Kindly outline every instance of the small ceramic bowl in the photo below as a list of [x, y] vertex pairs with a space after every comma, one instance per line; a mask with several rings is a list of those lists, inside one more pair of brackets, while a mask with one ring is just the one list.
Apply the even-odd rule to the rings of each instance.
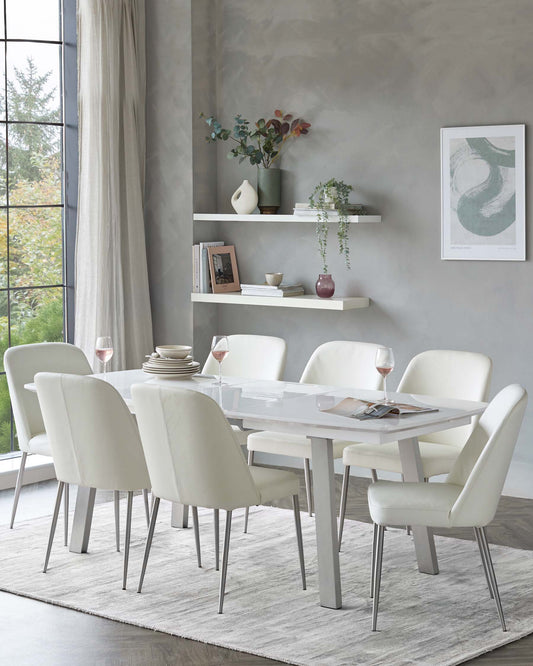
[[156, 346], [156, 352], [163, 358], [179, 359], [183, 359], [187, 357], [192, 350], [192, 346], [178, 345], [166, 345], [162, 346]]
[[265, 275], [265, 279], [268, 285], [273, 286], [278, 286], [281, 284], [283, 277], [283, 273], [266, 273]]

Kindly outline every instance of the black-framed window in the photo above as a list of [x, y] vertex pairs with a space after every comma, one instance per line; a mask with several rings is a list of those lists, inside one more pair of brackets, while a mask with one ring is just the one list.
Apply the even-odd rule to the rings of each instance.
[[73, 263], [77, 189], [76, 16], [76, 0], [0, 0], [0, 362], [0, 456], [17, 450], [2, 353], [10, 346], [35, 342], [73, 340]]

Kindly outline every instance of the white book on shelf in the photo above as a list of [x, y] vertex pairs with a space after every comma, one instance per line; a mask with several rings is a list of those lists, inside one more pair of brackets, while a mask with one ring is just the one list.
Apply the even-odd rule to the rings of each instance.
[[250, 289], [242, 289], [240, 293], [244, 296], [274, 297], [279, 298], [297, 296], [304, 295], [304, 288], [301, 289], [288, 291], [278, 290], [272, 292], [260, 290]]
[[210, 293], [211, 290], [210, 285], [210, 280], [208, 258], [208, 247], [216, 247], [224, 245], [224, 241], [208, 241], [199, 243], [200, 270], [199, 281], [199, 291], [202, 293]]
[[197, 294], [200, 290], [199, 285], [199, 275], [200, 261], [199, 244], [192, 245], [192, 291]]

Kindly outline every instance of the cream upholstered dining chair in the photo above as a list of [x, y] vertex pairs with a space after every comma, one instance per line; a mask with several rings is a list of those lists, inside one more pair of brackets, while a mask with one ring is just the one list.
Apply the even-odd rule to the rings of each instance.
[[[328, 385], [358, 389], [381, 389], [382, 379], [375, 367], [375, 357], [379, 344], [351, 341], [330, 341], [319, 346], [310, 357], [300, 379], [300, 383]], [[310, 464], [312, 454], [310, 442], [305, 436], [266, 431], [249, 434], [247, 445], [249, 453], [248, 462], [252, 466], [255, 451], [266, 453], [303, 458], [307, 501], [309, 516], [313, 512]], [[342, 457], [344, 448], [351, 443], [334, 439], [333, 446], [333, 454], [336, 459]], [[245, 532], [247, 527], [247, 519], [245, 519]]]
[[141, 593], [155, 527], [160, 498], [192, 506], [226, 510], [225, 536], [221, 574], [218, 612], [222, 614], [228, 563], [232, 515], [234, 509], [276, 500], [288, 496], [292, 496], [303, 588], [306, 589], [303, 549], [298, 498], [299, 483], [297, 475], [286, 471], [248, 467], [238, 441], [218, 404], [210, 397], [188, 389], [168, 388], [157, 385], [137, 384], [131, 388], [140, 433], [155, 499], [138, 589]]
[[127, 514], [125, 536], [123, 582], [123, 589], [126, 589], [131, 529], [133, 491], [148, 488], [150, 483], [136, 421], [124, 401], [115, 388], [103, 380], [91, 377], [57, 373], [37, 373], [35, 380], [44, 423], [51, 447], [58, 484], [58, 490], [43, 571], [47, 571], [63, 489], [66, 483], [90, 488], [127, 491]]
[[[63, 372], [81, 375], [92, 374], [92, 369], [83, 351], [74, 345], [60, 342], [21, 345], [8, 348], [4, 355], [4, 364], [15, 423], [19, 448], [22, 453], [16, 484], [10, 523], [10, 527], [13, 527], [24, 476], [26, 462], [28, 454], [37, 454], [51, 457], [52, 453], [43, 422], [37, 395], [25, 389], [23, 385], [33, 382], [35, 374], [42, 371]], [[65, 546], [68, 538], [68, 485], [65, 490]]]
[[493, 520], [519, 432], [527, 403], [527, 392], [520, 386], [515, 384], [506, 387], [495, 396], [480, 419], [456, 460], [445, 483], [412, 483], [380, 481], [369, 486], [368, 497], [370, 512], [374, 525], [372, 580], [373, 609], [372, 630], [376, 631], [382, 566], [384, 531], [385, 526], [410, 524], [438, 528], [473, 527], [480, 553], [490, 594], [495, 601], [503, 631], [507, 630], [485, 528]]
[[[286, 359], [287, 344], [282, 338], [270, 336], [245, 334], [228, 335], [229, 353], [221, 364], [223, 375], [262, 380], [278, 380], [282, 379], [285, 367]], [[210, 353], [203, 367], [202, 373], [218, 375], [218, 363]]]
[[[492, 370], [492, 360], [482, 353], [448, 350], [429, 350], [416, 355], [408, 364], [397, 390], [401, 393], [436, 396], [476, 401], [486, 401], [489, 393]], [[382, 470], [401, 474], [401, 463], [399, 453], [398, 442], [391, 442], [380, 445], [361, 443], [352, 444], [344, 448], [343, 461], [345, 466], [341, 498], [339, 533], [339, 549], [341, 545], [344, 522], [351, 465], [371, 469], [373, 481], [377, 480], [376, 470]], [[474, 418], [471, 424], [423, 436], [419, 444], [425, 478], [448, 473], [477, 422]]]

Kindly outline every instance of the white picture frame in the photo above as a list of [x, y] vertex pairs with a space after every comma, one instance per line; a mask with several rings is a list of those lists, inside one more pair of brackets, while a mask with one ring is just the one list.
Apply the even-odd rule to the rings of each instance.
[[441, 128], [441, 260], [473, 260], [526, 261], [525, 234], [525, 124], [470, 127]]

